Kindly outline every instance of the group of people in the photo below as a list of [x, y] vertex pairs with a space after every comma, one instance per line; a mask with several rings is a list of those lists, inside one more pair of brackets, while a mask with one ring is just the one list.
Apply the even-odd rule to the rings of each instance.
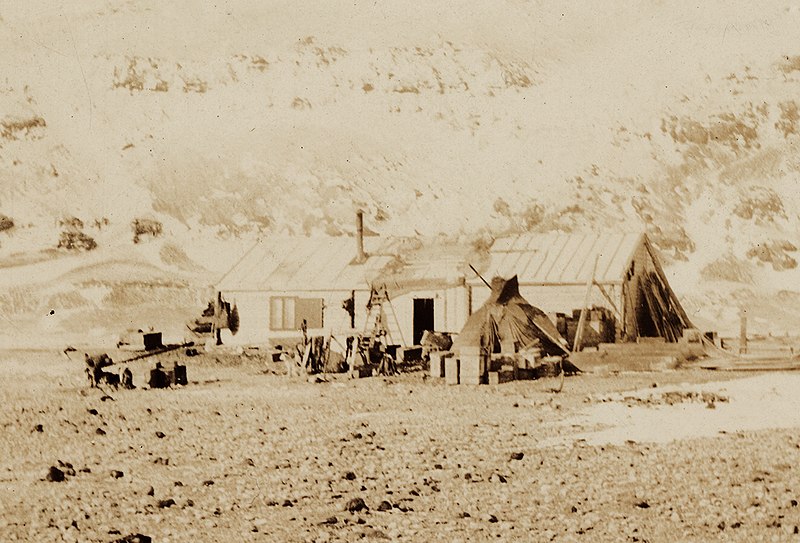
[[[121, 388], [131, 390], [136, 388], [133, 382], [133, 374], [129, 367], [125, 367], [120, 374], [105, 370], [114, 364], [113, 360], [106, 354], [91, 356], [85, 352], [85, 371], [91, 388], [99, 388], [103, 383], [116, 389]], [[164, 369], [161, 363], [157, 361], [155, 368], [151, 370], [148, 384], [149, 388], [166, 388], [174, 384], [181, 385], [188, 385], [186, 370], [186, 366], [180, 365], [176, 362], [173, 369], [169, 372]]]
[[114, 364], [113, 360], [105, 353], [98, 356], [91, 356], [87, 353], [85, 353], [86, 374], [91, 388], [97, 388], [102, 384], [106, 384], [115, 388], [115, 389], [121, 386], [126, 389], [134, 389], [133, 378], [131, 370], [126, 366], [121, 375], [117, 373], [104, 370]]

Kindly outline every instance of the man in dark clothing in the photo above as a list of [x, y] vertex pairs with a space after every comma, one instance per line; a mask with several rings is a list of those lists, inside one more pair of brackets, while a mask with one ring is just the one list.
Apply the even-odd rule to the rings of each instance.
[[163, 368], [160, 362], [157, 362], [155, 369], [151, 370], [149, 384], [150, 388], [165, 388], [169, 387], [170, 383], [166, 373]]
[[122, 387], [128, 390], [131, 390], [135, 388], [133, 382], [133, 378], [132, 373], [130, 369], [126, 367], [122, 374]]

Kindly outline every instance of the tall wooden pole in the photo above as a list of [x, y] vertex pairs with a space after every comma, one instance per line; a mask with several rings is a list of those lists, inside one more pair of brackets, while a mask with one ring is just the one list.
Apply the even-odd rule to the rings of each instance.
[[747, 316], [745, 308], [741, 308], [739, 316], [740, 316], [740, 321], [739, 354], [747, 354], [748, 349], [747, 342]]
[[577, 329], [573, 344], [572, 352], [578, 352], [583, 338], [583, 331], [585, 326], [588, 308], [592, 286], [594, 285], [596, 270], [599, 258], [597, 254], [592, 270], [591, 275], [587, 283], [584, 301], [582, 306]]

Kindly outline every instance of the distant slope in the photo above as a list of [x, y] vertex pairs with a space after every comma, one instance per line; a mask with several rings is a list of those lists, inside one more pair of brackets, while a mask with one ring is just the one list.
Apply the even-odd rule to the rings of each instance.
[[[1, 13], [0, 40], [5, 59], [0, 97], [0, 212], [13, 218], [18, 227], [0, 234], [0, 257], [54, 247], [61, 231], [60, 218], [78, 216], [103, 248], [131, 248], [130, 221], [144, 216], [162, 221], [167, 239], [187, 255], [166, 255], [171, 273], [203, 266], [211, 282], [256, 235], [350, 231], [354, 208], [365, 208], [370, 226], [384, 234], [444, 233], [465, 239], [521, 229], [646, 228], [667, 258], [676, 291], [711, 323], [720, 323], [715, 296], [723, 295], [731, 315], [753, 295], [782, 306], [776, 291], [797, 288], [798, 177], [800, 50], [786, 49], [796, 42], [800, 12], [787, 1], [735, 6], [717, 0], [683, 9], [661, 1], [585, 6], [511, 0], [490, 3], [473, 0], [410, 6], [392, 3], [231, 1], [201, 10], [192, 2], [90, 0], [86, 2], [23, 3]], [[107, 219], [103, 232], [90, 225]]]

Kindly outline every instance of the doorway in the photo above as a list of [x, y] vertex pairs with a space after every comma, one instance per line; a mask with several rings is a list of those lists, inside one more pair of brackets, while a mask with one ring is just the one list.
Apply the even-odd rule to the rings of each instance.
[[434, 299], [430, 298], [415, 298], [413, 301], [413, 345], [419, 345], [423, 335], [426, 330], [430, 331], [434, 331]]

